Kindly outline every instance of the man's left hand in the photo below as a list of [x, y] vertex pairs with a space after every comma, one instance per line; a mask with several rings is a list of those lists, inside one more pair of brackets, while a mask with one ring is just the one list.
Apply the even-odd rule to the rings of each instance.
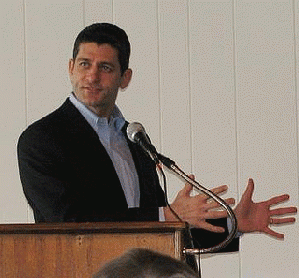
[[285, 238], [283, 234], [276, 232], [269, 228], [269, 225], [276, 225], [295, 222], [295, 217], [290, 217], [281, 218], [279, 217], [298, 212], [296, 207], [288, 207], [273, 209], [271, 209], [271, 206], [276, 205], [285, 201], [289, 199], [289, 195], [286, 194], [274, 197], [266, 201], [255, 203], [253, 202], [252, 197], [254, 189], [254, 183], [252, 179], [249, 179], [247, 187], [245, 191], [242, 196], [241, 200], [237, 206], [235, 210], [235, 214], [237, 218], [238, 224], [238, 230], [244, 233], [257, 232], [261, 232], [270, 235], [279, 239]]

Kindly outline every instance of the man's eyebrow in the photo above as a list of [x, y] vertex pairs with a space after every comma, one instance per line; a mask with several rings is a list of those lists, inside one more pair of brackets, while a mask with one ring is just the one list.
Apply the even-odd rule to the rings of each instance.
[[[106, 65], [115, 66], [113, 62], [107, 61], [103, 61], [99, 63], [102, 65]], [[78, 61], [91, 61], [91, 59], [82, 57], [77, 58]]]
[[81, 57], [77, 58], [77, 60], [83, 61], [81, 60], [86, 61], [90, 61], [90, 59], [88, 58], [79, 58]]

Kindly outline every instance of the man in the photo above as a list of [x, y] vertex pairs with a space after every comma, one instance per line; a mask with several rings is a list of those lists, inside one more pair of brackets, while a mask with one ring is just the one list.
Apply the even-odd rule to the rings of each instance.
[[[69, 74], [73, 88], [73, 92], [63, 105], [54, 112], [29, 126], [19, 139], [18, 152], [20, 175], [25, 195], [33, 211], [36, 222], [132, 221], [158, 220], [163, 218], [167, 221], [178, 220], [166, 205], [164, 195], [160, 187], [154, 163], [139, 147], [128, 140], [125, 132], [127, 124], [115, 103], [119, 88], [124, 89], [129, 85], [133, 71], [128, 67], [130, 52], [130, 46], [126, 33], [115, 25], [103, 23], [86, 27], [78, 36], [75, 42], [72, 58], [69, 62]], [[235, 211], [238, 221], [238, 231], [243, 232], [257, 231], [266, 233], [281, 239], [284, 235], [269, 229], [269, 224], [277, 224], [295, 222], [294, 217], [280, 218], [274, 217], [297, 212], [295, 207], [281, 208], [270, 211], [270, 206], [287, 200], [289, 196], [285, 194], [257, 204], [252, 202], [253, 180], [249, 179], [247, 188]], [[210, 232], [223, 233], [226, 225], [218, 226], [220, 220], [213, 224], [209, 219], [216, 219], [226, 217], [225, 211], [214, 211], [218, 205], [213, 202], [208, 202], [208, 197], [201, 195], [190, 197], [191, 185], [187, 184], [179, 193], [172, 206], [181, 219], [200, 229]], [[217, 194], [224, 192], [228, 187], [221, 186], [211, 190]], [[226, 199], [227, 203], [233, 204], [234, 199]], [[208, 233], [213, 240], [217, 237]]]

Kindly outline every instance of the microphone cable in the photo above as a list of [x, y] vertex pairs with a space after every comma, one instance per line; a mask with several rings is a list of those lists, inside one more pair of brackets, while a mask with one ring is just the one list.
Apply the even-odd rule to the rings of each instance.
[[185, 223], [187, 222], [185, 221], [183, 221], [180, 217], [175, 211], [172, 207], [169, 202], [168, 197], [167, 183], [166, 176], [160, 164], [159, 165], [157, 162], [156, 167], [162, 178], [163, 182], [164, 196], [167, 207], [169, 208], [172, 213], [180, 222]]

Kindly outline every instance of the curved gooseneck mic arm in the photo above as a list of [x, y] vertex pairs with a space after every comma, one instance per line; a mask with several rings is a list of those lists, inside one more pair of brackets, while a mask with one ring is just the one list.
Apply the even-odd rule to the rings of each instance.
[[175, 162], [164, 156], [158, 153], [158, 157], [161, 163], [174, 173], [185, 180], [185, 181], [189, 183], [196, 189], [202, 192], [210, 197], [222, 206], [227, 212], [232, 224], [232, 228], [227, 237], [224, 241], [217, 245], [209, 248], [199, 249], [184, 249], [184, 254], [196, 254], [211, 253], [216, 252], [225, 247], [234, 239], [237, 232], [237, 220], [235, 215], [233, 211], [229, 205], [222, 199], [216, 195], [211, 191], [207, 189], [201, 185], [196, 181], [192, 179], [181, 170], [175, 163]]

